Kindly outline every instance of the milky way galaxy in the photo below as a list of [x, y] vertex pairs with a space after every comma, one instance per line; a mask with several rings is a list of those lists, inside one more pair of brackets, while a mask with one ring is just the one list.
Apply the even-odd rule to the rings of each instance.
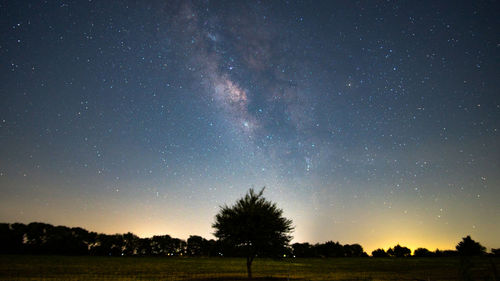
[[360, 243], [366, 251], [400, 244], [410, 247], [451, 248], [466, 234], [489, 248], [500, 248], [499, 204], [500, 164], [500, 89], [499, 4], [493, 1], [268, 1], [48, 1], [9, 1], [1, 3], [0, 82], [0, 221], [28, 223], [34, 221], [85, 228], [104, 233], [132, 232], [140, 236], [167, 234], [184, 239], [194, 234], [213, 239], [211, 225], [220, 205], [232, 203], [250, 188], [266, 187], [265, 197], [277, 203], [295, 224], [294, 242], [321, 242]]

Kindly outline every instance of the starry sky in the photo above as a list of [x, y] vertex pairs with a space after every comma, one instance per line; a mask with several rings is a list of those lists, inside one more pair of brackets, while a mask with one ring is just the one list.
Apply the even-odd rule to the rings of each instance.
[[323, 242], [360, 243], [367, 251], [400, 243], [413, 249], [419, 247], [451, 249], [467, 234], [487, 247], [500, 247], [500, 188], [500, 31], [499, 3], [495, 1], [14, 1], [0, 1], [0, 222], [45, 222], [57, 225], [78, 226], [103, 233], [122, 233], [130, 231], [144, 238], [161, 233], [186, 239], [190, 234], [213, 238], [211, 225], [221, 204], [231, 204], [249, 189], [265, 187], [265, 197], [277, 203], [295, 224], [294, 242]]

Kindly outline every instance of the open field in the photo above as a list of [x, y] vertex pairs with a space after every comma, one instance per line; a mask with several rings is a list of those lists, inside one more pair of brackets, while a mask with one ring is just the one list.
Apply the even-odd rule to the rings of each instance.
[[[174, 258], [152, 257], [89, 257], [43, 256], [1, 255], [0, 260], [0, 280], [242, 280], [246, 275], [244, 259], [234, 258]], [[280, 260], [264, 259], [256, 259], [253, 266], [254, 276], [261, 280], [285, 280], [289, 279], [312, 280], [489, 280], [495, 280], [493, 265], [500, 269], [500, 258], [473, 258], [464, 263], [458, 258], [407, 258], [403, 259], [389, 258], [341, 258], [319, 259], [297, 259]]]

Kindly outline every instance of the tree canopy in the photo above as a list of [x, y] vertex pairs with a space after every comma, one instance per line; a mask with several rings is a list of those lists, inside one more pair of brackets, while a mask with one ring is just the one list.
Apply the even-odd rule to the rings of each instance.
[[372, 252], [372, 256], [375, 257], [389, 257], [389, 253], [388, 255], [383, 249], [379, 248], [380, 249], [377, 249], [373, 251]]
[[390, 256], [399, 257], [406, 257], [411, 255], [411, 251], [409, 248], [402, 246], [401, 247], [398, 243], [394, 248], [389, 248], [387, 252]]
[[457, 244], [456, 248], [460, 255], [463, 256], [477, 256], [485, 254], [486, 249], [480, 243], [475, 241], [469, 236], [462, 238], [462, 241]]
[[258, 255], [265, 255], [270, 256], [284, 253], [286, 247], [292, 238], [290, 235], [293, 230], [292, 221], [283, 217], [283, 211], [278, 208], [276, 204], [267, 200], [263, 197], [264, 187], [258, 194], [252, 189], [242, 198], [238, 200], [233, 206], [223, 205], [216, 217], [213, 226], [216, 229], [214, 234], [219, 240], [242, 250], [247, 259], [247, 265], [248, 277], [251, 278], [251, 265], [254, 258]]

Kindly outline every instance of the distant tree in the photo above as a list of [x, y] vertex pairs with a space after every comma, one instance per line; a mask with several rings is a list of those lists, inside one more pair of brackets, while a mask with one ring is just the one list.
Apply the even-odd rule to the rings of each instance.
[[372, 256], [375, 257], [389, 257], [389, 253], [388, 255], [384, 250], [379, 248], [380, 249], [377, 249], [373, 251], [372, 252]]
[[294, 256], [299, 257], [311, 257], [315, 256], [314, 250], [312, 246], [308, 243], [295, 243], [291, 246], [292, 248], [292, 252]]
[[219, 242], [212, 239], [209, 240], [203, 239], [202, 255], [207, 256], [218, 256], [222, 255], [222, 250]]
[[438, 249], [436, 249], [436, 251], [432, 254], [436, 257], [455, 257], [459, 255], [458, 251], [452, 250], [444, 250], [442, 251]]
[[484, 255], [486, 251], [486, 248], [484, 247], [479, 243], [475, 241], [469, 236], [463, 238], [462, 241], [457, 244], [456, 249], [461, 256], [475, 256]]
[[124, 242], [123, 249], [123, 254], [129, 256], [136, 255], [138, 254], [139, 244], [140, 238], [132, 233], [128, 232], [129, 233], [123, 234], [123, 244]]
[[13, 237], [10, 227], [11, 226], [7, 223], [1, 223], [0, 226], [0, 253], [4, 254], [7, 253], [13, 253], [13, 250], [11, 245], [10, 247], [10, 242], [14, 240]]
[[388, 254], [388, 256], [394, 257], [395, 256], [394, 251], [392, 248], [389, 248], [386, 253]]
[[412, 251], [408, 248], [403, 246], [401, 246], [398, 244], [393, 248], [389, 248], [387, 252], [390, 256], [399, 257], [405, 257], [410, 256], [411, 252]]
[[205, 254], [203, 253], [207, 251], [204, 248], [206, 239], [205, 239], [200, 236], [194, 235], [192, 235], [188, 238], [187, 243], [187, 255], [194, 256], [200, 256]]
[[152, 255], [152, 251], [151, 244], [152, 239], [150, 238], [140, 238], [138, 242], [138, 247], [137, 251], [138, 255], [147, 256], [148, 256]]
[[492, 248], [491, 250], [492, 254], [496, 257], [500, 257], [500, 248]]
[[188, 238], [187, 243], [186, 254], [190, 256], [220, 256], [222, 251], [221, 252], [220, 245], [214, 239], [208, 240], [200, 236], [192, 235]]
[[186, 242], [180, 239], [170, 237], [169, 235], [164, 235], [162, 236], [153, 236], [151, 239], [151, 250], [153, 255], [170, 256], [181, 256], [185, 254], [186, 250]]
[[427, 249], [425, 248], [419, 248], [414, 251], [414, 256], [417, 257], [432, 257], [433, 255], [433, 253]]
[[93, 250], [93, 254], [97, 255], [116, 256], [121, 256], [125, 247], [124, 238], [123, 240], [123, 235], [119, 234], [110, 235], [102, 234], [97, 234], [97, 245]]
[[151, 238], [151, 243], [150, 245], [152, 254], [155, 255], [164, 256], [171, 255], [175, 252], [172, 246], [172, 238], [168, 235], [156, 235]]
[[68, 227], [62, 226], [56, 226], [54, 227], [47, 228], [45, 235], [45, 239], [43, 245], [43, 253], [53, 254], [68, 255], [84, 255], [88, 253], [88, 246], [84, 240], [85, 234], [81, 229], [72, 229]]
[[362, 246], [358, 244], [348, 244], [342, 245], [338, 242], [328, 241], [324, 243], [320, 243], [313, 245], [308, 244], [310, 243], [296, 243], [291, 246], [292, 254], [297, 257], [366, 257], [369, 255], [364, 252]]
[[97, 234], [94, 232], [89, 232], [85, 229], [78, 227], [74, 227], [70, 229], [72, 238], [73, 241], [75, 246], [73, 247], [74, 253], [71, 254], [78, 255], [89, 254], [89, 251], [92, 246], [97, 241], [95, 241]]
[[323, 244], [320, 244], [316, 245], [317, 253], [322, 257], [343, 257], [345, 256], [344, 247], [338, 242], [328, 241]]
[[214, 225], [215, 231], [214, 235], [220, 240], [243, 250], [246, 257], [247, 271], [249, 279], [252, 275], [251, 266], [254, 259], [257, 255], [274, 255], [282, 251], [292, 238], [289, 234], [293, 231], [292, 221], [283, 217], [283, 211], [277, 207], [275, 203], [266, 200], [263, 196], [264, 188], [256, 194], [252, 188], [244, 197], [240, 199], [232, 206], [224, 205], [216, 216]]
[[25, 224], [19, 223], [14, 223], [9, 225], [13, 235], [12, 246], [15, 253], [26, 253], [26, 246], [27, 238], [26, 231], [27, 227]]
[[[6, 223], [0, 223], [0, 253], [5, 254], [17, 254], [22, 252], [23, 240], [24, 229], [25, 225], [19, 224], [15, 224], [11, 225]], [[21, 225], [23, 226], [23, 230], [19, 231]]]
[[459, 252], [454, 250], [446, 250], [442, 251], [443, 256], [446, 257], [454, 257], [459, 256]]
[[48, 238], [48, 233], [50, 233], [53, 227], [52, 225], [43, 223], [36, 222], [32, 222], [26, 226], [26, 247], [28, 252], [34, 254], [39, 254], [46, 253], [46, 243], [49, 239]]
[[185, 255], [186, 251], [187, 245], [186, 241], [177, 238], [173, 238], [169, 247], [170, 247], [171, 251], [173, 251], [173, 255], [177, 256], [181, 256]]
[[362, 246], [358, 244], [354, 244], [350, 245], [347, 244], [343, 246], [344, 252], [344, 256], [349, 257], [360, 257], [364, 256], [364, 254], [366, 255], [363, 250]]

